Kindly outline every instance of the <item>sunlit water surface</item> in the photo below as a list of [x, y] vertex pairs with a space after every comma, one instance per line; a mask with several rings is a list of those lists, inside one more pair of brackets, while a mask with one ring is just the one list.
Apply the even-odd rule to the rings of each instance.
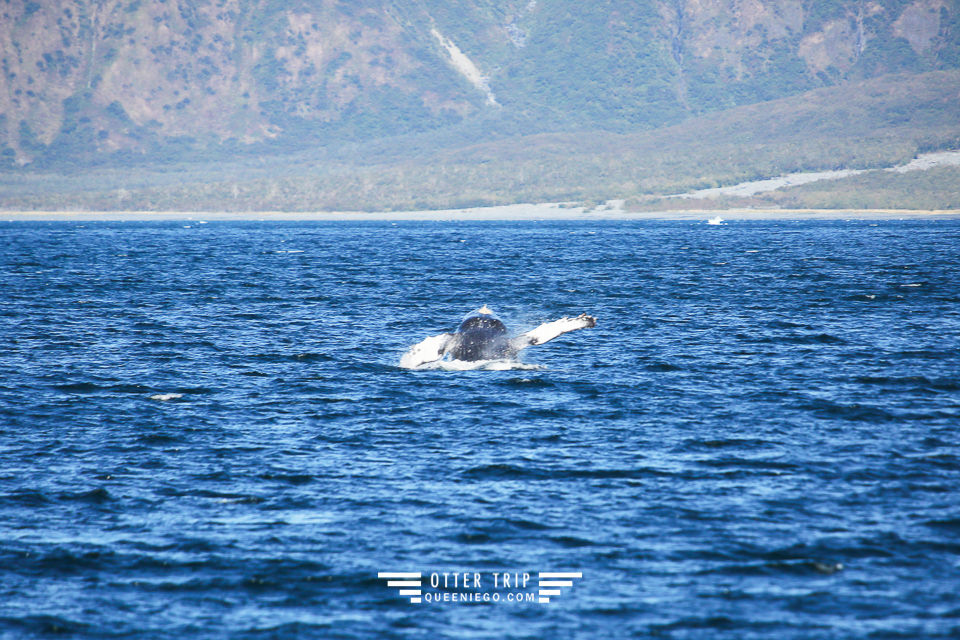
[[[660, 223], [598, 222], [240, 223], [2, 223], [0, 236], [0, 637], [261, 638], [593, 638], [655, 635], [666, 638], [955, 638], [960, 631], [960, 225], [957, 221]], [[406, 347], [452, 328], [464, 314], [485, 302], [517, 333], [567, 314], [591, 313], [599, 325], [523, 352], [523, 367], [502, 363], [470, 371], [449, 362], [418, 372], [396, 366]], [[548, 603], [412, 603], [376, 576], [381, 571], [454, 572], [581, 572], [583, 577]]]

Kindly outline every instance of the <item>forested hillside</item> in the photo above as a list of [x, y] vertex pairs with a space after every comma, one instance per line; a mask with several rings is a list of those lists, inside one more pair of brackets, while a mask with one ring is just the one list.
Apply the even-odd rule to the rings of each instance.
[[[920, 152], [944, 148], [960, 149], [960, 69], [916, 74], [891, 75], [694, 117], [676, 125], [625, 133], [598, 130], [533, 134], [488, 141], [480, 139], [443, 149], [430, 135], [418, 134], [357, 144], [323, 154], [316, 151], [264, 157], [241, 156], [226, 164], [202, 160], [157, 166], [102, 167], [78, 172], [0, 172], [0, 204], [4, 209], [188, 211], [233, 211], [401, 210], [480, 206], [524, 202], [571, 201], [595, 205], [609, 199], [630, 198], [634, 207], [692, 206], [692, 201], [664, 201], [659, 196], [800, 171], [845, 168], [868, 169], [904, 164]], [[937, 192], [924, 194], [923, 204], [943, 209], [956, 200], [952, 190], [919, 182], [913, 193], [935, 186]], [[778, 206], [782, 201], [763, 201], [762, 206]], [[914, 181], [924, 172], [913, 172], [907, 178]], [[909, 189], [897, 201], [909, 201]]]
[[681, 0], [636, 2], [624, 0], [216, 0], [67, 0], [46, 2], [7, 0], [1, 4], [0, 160], [10, 171], [19, 166], [66, 168], [135, 161], [155, 163], [295, 152], [428, 131], [437, 148], [472, 141], [540, 133], [597, 130], [625, 133], [680, 122], [697, 115], [893, 73], [915, 73], [960, 68], [960, 4], [955, 0]]

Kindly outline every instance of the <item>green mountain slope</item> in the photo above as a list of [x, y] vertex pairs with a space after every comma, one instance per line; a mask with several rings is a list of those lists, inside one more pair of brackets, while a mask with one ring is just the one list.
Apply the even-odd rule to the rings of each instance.
[[[432, 133], [414, 134], [357, 145], [337, 153], [314, 151], [288, 156], [251, 159], [241, 156], [227, 165], [198, 162], [149, 167], [106, 168], [74, 174], [21, 172], [0, 176], [0, 203], [7, 209], [170, 210], [276, 211], [420, 209], [544, 201], [598, 202], [614, 198], [633, 198], [633, 207], [664, 207], [658, 196], [806, 170], [885, 167], [906, 162], [919, 152], [946, 147], [960, 149], [960, 101], [956, 97], [960, 71], [940, 71], [923, 74], [899, 74], [810, 91], [799, 95], [699, 116], [673, 126], [627, 133], [592, 130], [528, 135], [470, 144], [459, 138], [452, 147], [443, 148]], [[935, 207], [938, 196], [924, 201]], [[907, 181], [924, 172], [906, 175]]]
[[103, 162], [181, 162], [198, 157], [279, 154], [318, 147], [333, 148], [384, 137], [429, 132], [441, 148], [471, 135], [494, 140], [535, 133], [593, 129], [622, 132], [680, 122], [692, 116], [891, 73], [916, 73], [960, 67], [960, 4], [955, 0], [720, 0], [710, 3], [688, 0], [633, 2], [625, 0], [272, 0], [62, 0], [58, 2], [12, 1], [0, 7], [0, 160], [7, 166], [87, 166]]

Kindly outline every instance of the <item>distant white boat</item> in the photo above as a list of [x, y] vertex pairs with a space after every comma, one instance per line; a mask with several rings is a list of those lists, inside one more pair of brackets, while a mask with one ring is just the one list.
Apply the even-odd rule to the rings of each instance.
[[716, 216], [707, 220], [707, 224], [712, 225], [724, 225], [725, 223], [721, 216]]

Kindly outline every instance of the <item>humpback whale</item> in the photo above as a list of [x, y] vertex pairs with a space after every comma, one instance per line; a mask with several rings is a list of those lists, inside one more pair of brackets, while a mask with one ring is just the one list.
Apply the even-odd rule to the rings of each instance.
[[596, 326], [596, 318], [583, 314], [573, 318], [567, 317], [545, 323], [532, 330], [513, 338], [509, 337], [506, 325], [486, 305], [466, 315], [454, 332], [429, 337], [409, 349], [401, 358], [400, 367], [412, 368], [441, 359], [448, 355], [454, 360], [469, 361], [511, 359], [527, 347], [545, 343], [567, 332]]

